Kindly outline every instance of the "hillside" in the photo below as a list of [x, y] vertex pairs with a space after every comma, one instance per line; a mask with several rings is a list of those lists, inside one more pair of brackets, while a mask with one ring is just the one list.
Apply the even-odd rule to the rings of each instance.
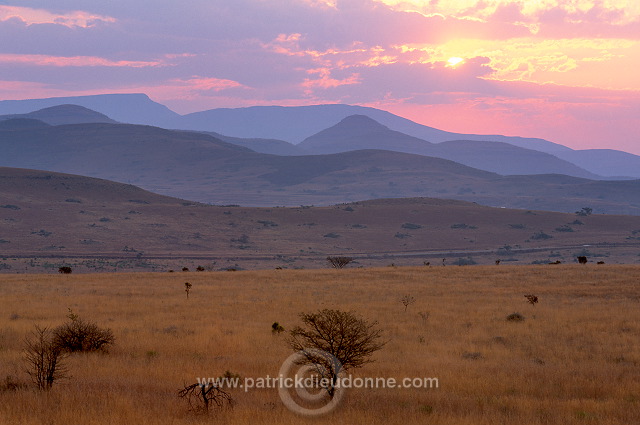
[[379, 198], [396, 198], [422, 196], [464, 200], [492, 206], [573, 212], [585, 206], [591, 207], [597, 213], [622, 214], [640, 214], [640, 181], [596, 181], [558, 175], [503, 176], [469, 167], [444, 159], [380, 150], [365, 150], [326, 155], [284, 156], [261, 154], [201, 133], [166, 130], [154, 127], [119, 124], [78, 124], [0, 132], [0, 166], [36, 169], [84, 175], [133, 184], [160, 194], [212, 204], [238, 204], [248, 206], [266, 206], [325, 205]]
[[420, 264], [424, 261], [440, 261], [443, 256], [455, 259], [472, 257], [481, 262], [492, 262], [497, 258], [527, 264], [552, 258], [572, 261], [576, 252], [609, 257], [606, 262], [637, 262], [640, 245], [640, 217], [596, 215], [581, 217], [571, 214], [484, 207], [473, 203], [426, 198], [386, 199], [323, 207], [257, 208], [230, 206], [209, 206], [153, 194], [136, 187], [87, 177], [21, 169], [0, 168], [0, 222], [4, 223], [0, 236], [0, 246], [6, 259], [0, 268], [10, 272], [21, 264], [20, 257], [29, 257], [42, 267], [37, 258], [59, 258], [46, 263], [56, 264], [72, 259], [87, 269], [91, 265], [122, 261], [125, 268], [177, 266], [176, 264], [206, 264], [214, 268], [233, 266], [245, 268], [285, 266], [307, 266], [324, 267], [327, 255], [345, 254], [357, 257], [360, 264], [384, 264], [390, 262]]

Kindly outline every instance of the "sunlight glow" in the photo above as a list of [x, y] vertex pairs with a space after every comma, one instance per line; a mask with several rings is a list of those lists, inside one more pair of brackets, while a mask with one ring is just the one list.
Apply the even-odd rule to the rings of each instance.
[[449, 67], [455, 67], [464, 61], [464, 59], [459, 57], [452, 57], [447, 60], [447, 62]]

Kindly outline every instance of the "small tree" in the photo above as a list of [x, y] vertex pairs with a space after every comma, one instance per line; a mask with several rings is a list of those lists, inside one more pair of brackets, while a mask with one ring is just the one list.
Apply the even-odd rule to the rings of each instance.
[[233, 400], [230, 394], [215, 384], [211, 383], [195, 383], [184, 387], [178, 392], [178, 396], [187, 400], [191, 411], [208, 414], [212, 406], [214, 409], [221, 410], [226, 406], [230, 408], [233, 407]]
[[416, 298], [411, 295], [406, 295], [402, 297], [400, 301], [401, 301], [405, 308], [405, 313], [407, 310], [407, 308], [408, 306], [416, 301], [415, 299]]
[[41, 390], [49, 390], [55, 381], [66, 376], [66, 369], [63, 363], [63, 357], [62, 348], [56, 342], [53, 332], [48, 327], [42, 328], [36, 326], [30, 337], [25, 338], [25, 343], [24, 358], [27, 365], [26, 370], [35, 385]]
[[341, 269], [343, 268], [348, 264], [353, 261], [353, 258], [349, 257], [341, 256], [328, 256], [327, 260], [331, 266], [337, 269]]
[[332, 399], [334, 395], [339, 374], [343, 371], [354, 368], [358, 368], [367, 363], [372, 362], [371, 358], [372, 354], [383, 347], [385, 342], [381, 341], [381, 332], [376, 321], [370, 322], [357, 316], [353, 313], [330, 309], [326, 309], [313, 313], [301, 313], [300, 317], [304, 326], [298, 326], [291, 330], [288, 344], [295, 351], [300, 352], [303, 356], [301, 364], [312, 366], [322, 380], [327, 382], [326, 390]]
[[187, 300], [189, 298], [189, 294], [192, 287], [192, 284], [188, 282], [186, 282], [184, 283]]

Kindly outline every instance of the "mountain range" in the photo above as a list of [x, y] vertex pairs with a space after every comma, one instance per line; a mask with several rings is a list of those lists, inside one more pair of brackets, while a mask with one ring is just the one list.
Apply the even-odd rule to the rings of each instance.
[[[150, 126], [105, 123], [50, 125], [45, 124], [0, 130], [0, 166], [24, 168], [61, 172], [101, 178], [136, 185], [159, 194], [211, 204], [237, 204], [250, 206], [325, 205], [379, 198], [434, 197], [464, 200], [491, 206], [572, 212], [588, 206], [598, 213], [623, 214], [640, 214], [640, 180], [614, 181], [593, 180], [557, 174], [524, 175], [504, 176], [440, 158], [385, 150], [366, 149], [331, 154], [286, 156], [259, 153], [201, 132], [170, 130]], [[362, 127], [349, 128], [347, 124], [359, 124], [364, 120], [358, 117], [341, 122], [349, 131], [358, 132]]]
[[[579, 177], [598, 178], [640, 178], [640, 157], [626, 152], [604, 149], [574, 150], [562, 145], [541, 139], [492, 135], [478, 135], [447, 132], [413, 122], [385, 111], [367, 107], [334, 104], [297, 107], [263, 106], [230, 109], [222, 108], [182, 115], [177, 114], [166, 107], [153, 101], [143, 94], [107, 94], [103, 95], [11, 101], [0, 101], [0, 114], [24, 114], [57, 105], [74, 104], [96, 111], [118, 122], [149, 125], [167, 128], [212, 132], [221, 139], [248, 147], [258, 152], [282, 155], [299, 155], [319, 153], [318, 151], [303, 148], [302, 142], [354, 115], [364, 115], [393, 131], [421, 140], [422, 144], [383, 147], [392, 150], [429, 155], [433, 145], [454, 141], [458, 143], [459, 152], [455, 158], [446, 152], [456, 150], [455, 144], [444, 147], [436, 153], [444, 157], [499, 173], [516, 174], [537, 174], [556, 171], [562, 160], [574, 165], [558, 172]], [[520, 159], [520, 165], [504, 169], [499, 168], [532, 153], [515, 150], [507, 152], [512, 146], [551, 154], [557, 158], [544, 157], [556, 164], [545, 164], [536, 170], [537, 161], [544, 161], [542, 157], [532, 158], [532, 162]], [[489, 161], [478, 161], [475, 154], [466, 154], [465, 150], [471, 147], [477, 147], [479, 152], [488, 157]], [[360, 140], [359, 148], [375, 149]], [[460, 141], [486, 142], [475, 145], [467, 143], [460, 145]], [[500, 160], [491, 160], [492, 149]], [[355, 148], [347, 145], [340, 148], [351, 151]], [[464, 162], [463, 156], [475, 162]], [[493, 163], [494, 169], [487, 165]]]

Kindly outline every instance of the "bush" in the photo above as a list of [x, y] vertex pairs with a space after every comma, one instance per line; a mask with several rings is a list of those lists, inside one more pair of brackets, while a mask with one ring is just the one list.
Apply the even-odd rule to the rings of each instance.
[[406, 229], [413, 230], [421, 229], [423, 226], [418, 224], [410, 223], [403, 223], [401, 227]]
[[471, 265], [476, 265], [477, 263], [472, 257], [462, 258], [464, 257], [459, 257], [451, 264], [460, 266]]
[[560, 232], [574, 232], [573, 228], [566, 224], [555, 228], [555, 231]]
[[509, 314], [506, 318], [507, 321], [512, 322], [521, 322], [525, 320], [525, 317], [519, 313], [516, 312], [516, 313]]
[[554, 237], [545, 233], [541, 230], [530, 237], [530, 239], [535, 240], [544, 240], [553, 238]]
[[107, 351], [108, 346], [113, 344], [115, 339], [111, 330], [107, 328], [101, 328], [96, 324], [91, 322], [87, 322], [80, 318], [70, 310], [68, 317], [70, 321], [58, 327], [53, 330], [53, 342], [60, 350], [68, 352], [84, 352]]
[[279, 334], [285, 330], [283, 326], [281, 326], [278, 322], [274, 322], [272, 325], [272, 333], [275, 335]]
[[330, 256], [328, 257], [327, 258], [327, 262], [333, 267], [337, 269], [341, 269], [353, 261], [353, 258], [344, 256]]

